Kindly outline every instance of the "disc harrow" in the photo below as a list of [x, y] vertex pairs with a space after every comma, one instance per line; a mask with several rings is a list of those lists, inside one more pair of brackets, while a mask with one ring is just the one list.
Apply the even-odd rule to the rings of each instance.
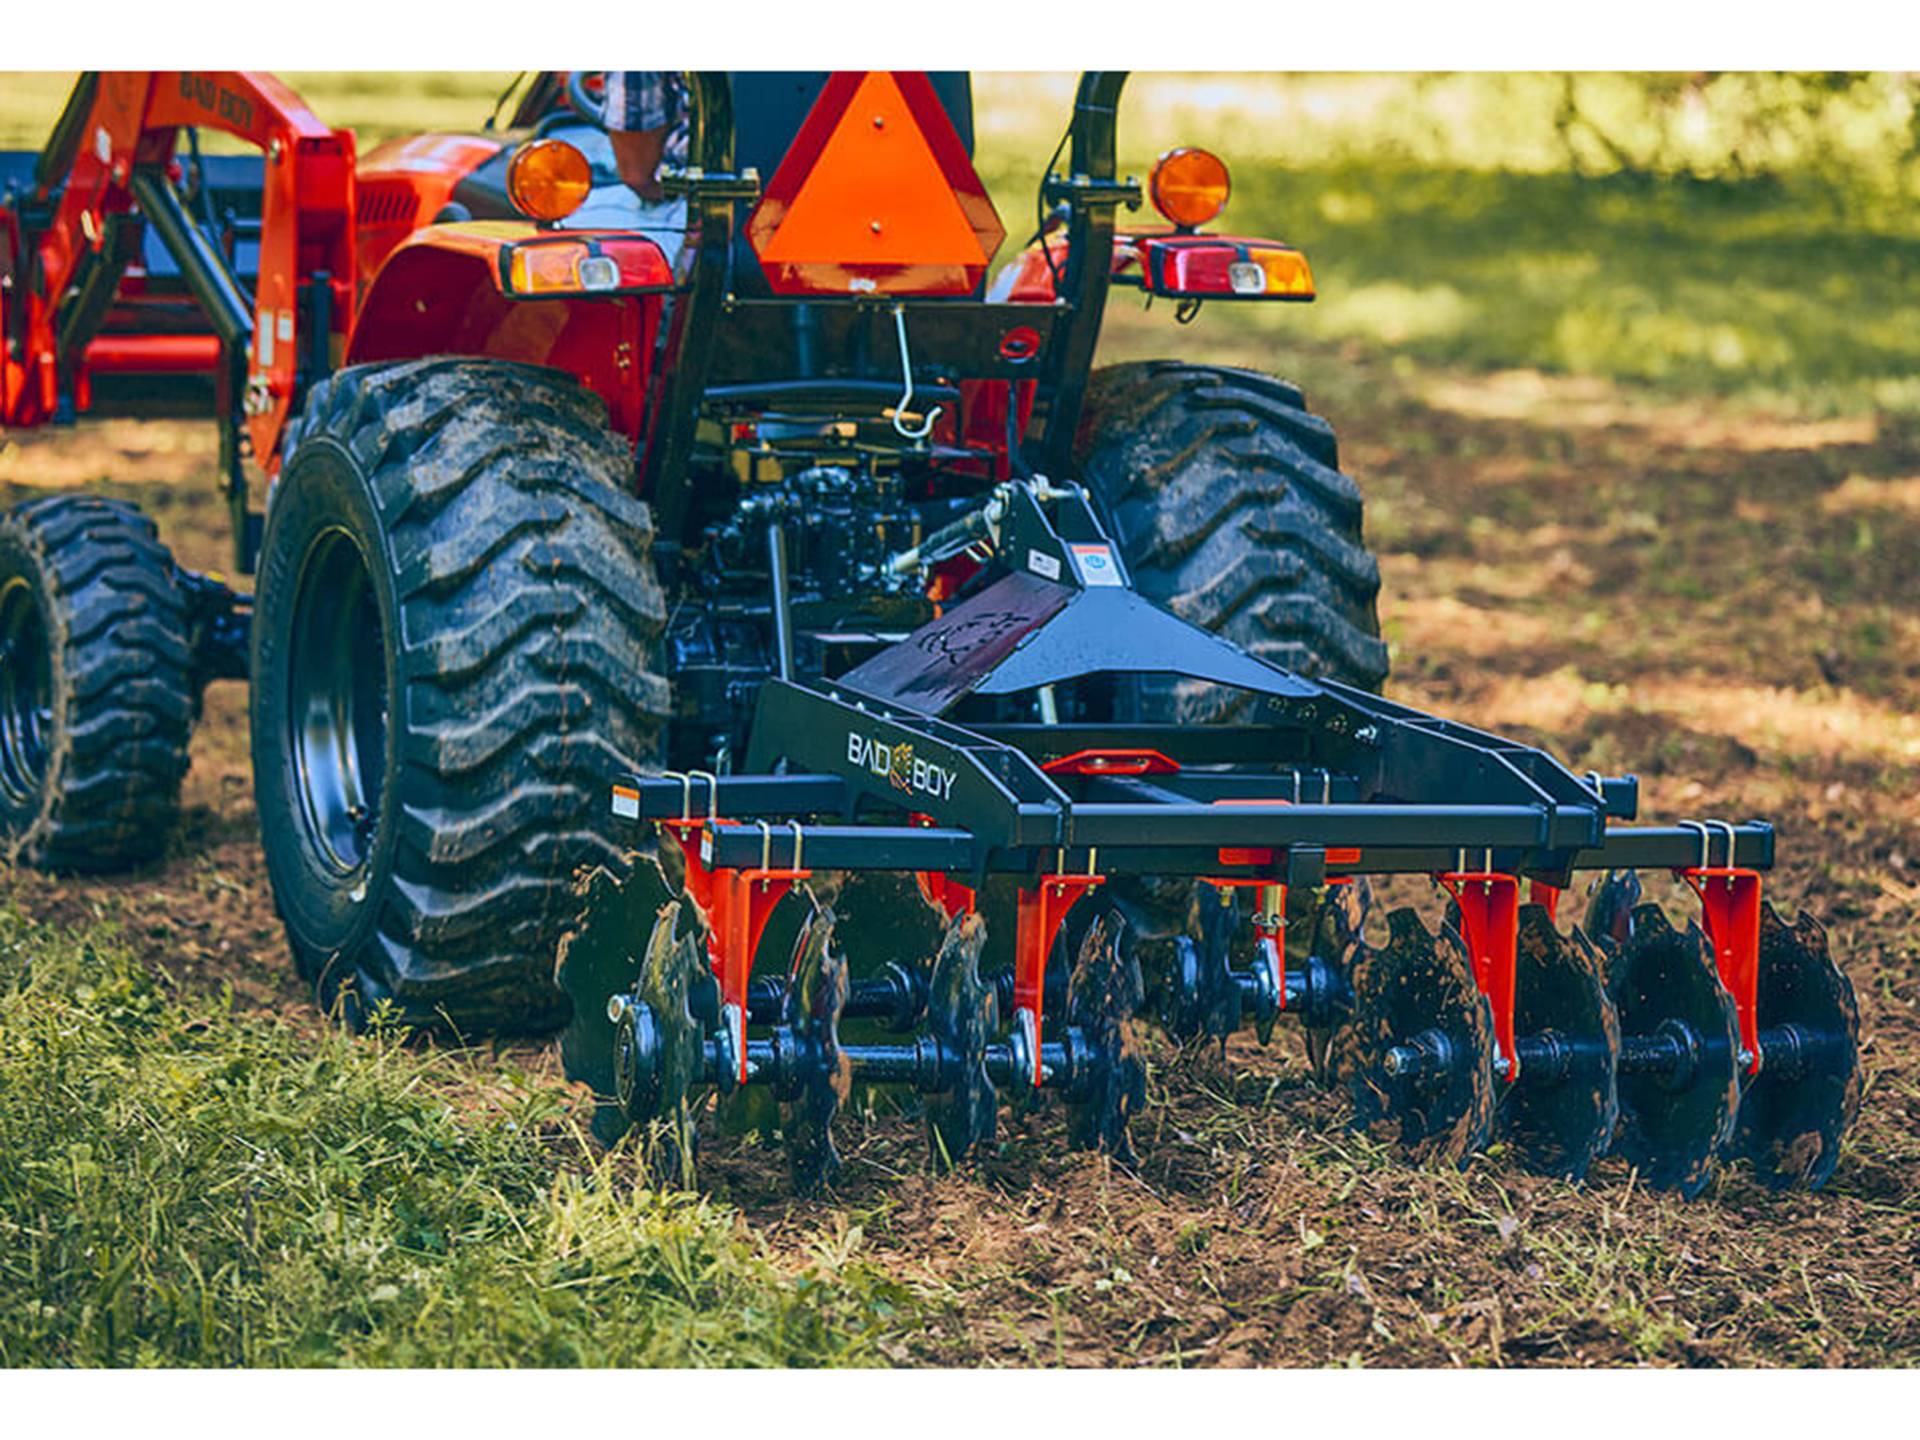
[[[780, 1101], [797, 1185], [818, 1190], [841, 1174], [834, 1122], [859, 1087], [898, 1087], [922, 1097], [933, 1163], [946, 1167], [995, 1147], [1000, 1107], [1061, 1101], [1068, 1143], [1137, 1164], [1131, 1126], [1146, 1100], [1145, 1019], [1179, 1042], [1269, 1041], [1288, 1017], [1301, 1026], [1315, 1074], [1345, 1087], [1356, 1127], [1435, 1163], [1462, 1163], [1497, 1139], [1515, 1164], [1572, 1181], [1613, 1153], [1654, 1186], [1696, 1195], [1723, 1161], [1744, 1160], [1766, 1185], [1818, 1185], [1831, 1175], [1858, 1098], [1856, 1006], [1816, 921], [1783, 922], [1760, 896], [1776, 837], [1764, 821], [1638, 825], [1634, 777], [1571, 774], [1543, 752], [1336, 684], [1283, 671], [1138, 599], [1110, 549], [1098, 582], [1067, 583], [1104, 533], [1076, 486], [1000, 486], [1000, 552], [1051, 557], [1059, 582], [1015, 570], [835, 680], [768, 679], [740, 772], [631, 775], [612, 787], [612, 812], [669, 864], [636, 865], [630, 891], [569, 946], [560, 977], [577, 1002], [566, 1064], [604, 1097], [602, 1133], [645, 1125], [677, 1176], [690, 1173], [701, 1096], [764, 1086]], [[1090, 675], [1169, 671], [1252, 693], [1254, 723], [1207, 727], [1060, 720], [1021, 703]], [[1193, 922], [1156, 975], [1144, 976], [1120, 910], [1101, 907], [1077, 926], [1067, 917], [1114, 878], [1194, 886]], [[1436, 928], [1409, 907], [1372, 921], [1376, 880], [1425, 875], [1447, 899]], [[1700, 914], [1681, 931], [1641, 898], [1641, 873], [1660, 869], [1692, 889]], [[1580, 873], [1595, 875], [1583, 923], [1561, 928], [1558, 902]], [[775, 974], [754, 973], [764, 951], [791, 957]]]

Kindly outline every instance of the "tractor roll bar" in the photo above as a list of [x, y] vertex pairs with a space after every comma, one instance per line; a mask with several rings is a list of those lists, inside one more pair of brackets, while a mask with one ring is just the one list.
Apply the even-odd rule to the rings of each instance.
[[692, 108], [689, 150], [692, 166], [683, 175], [664, 178], [670, 188], [687, 196], [690, 222], [697, 230], [687, 288], [674, 307], [666, 351], [675, 363], [656, 367], [649, 413], [654, 417], [647, 438], [641, 474], [642, 491], [657, 507], [660, 538], [675, 543], [681, 540], [691, 494], [685, 475], [712, 359], [720, 311], [726, 299], [735, 202], [740, 192], [740, 178], [733, 175], [734, 135], [731, 86], [727, 72], [687, 72]]
[[1043, 204], [1065, 199], [1070, 207], [1067, 261], [1063, 287], [1071, 312], [1052, 357], [1053, 383], [1040, 450], [1045, 470], [1061, 475], [1071, 473], [1071, 451], [1102, 322], [1110, 281], [1115, 204], [1138, 198], [1137, 188], [1115, 184], [1117, 106], [1129, 72], [1086, 72], [1078, 82], [1071, 131], [1068, 177], [1044, 182]]

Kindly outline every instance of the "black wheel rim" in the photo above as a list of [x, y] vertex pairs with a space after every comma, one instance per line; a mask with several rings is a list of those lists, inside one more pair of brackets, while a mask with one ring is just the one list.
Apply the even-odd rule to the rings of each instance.
[[377, 827], [386, 767], [388, 701], [382, 628], [372, 576], [357, 543], [345, 531], [329, 530], [318, 537], [309, 551], [296, 592], [291, 650], [289, 714], [300, 815], [315, 850], [333, 868], [350, 873], [366, 862]]
[[29, 581], [16, 575], [0, 585], [0, 789], [13, 804], [33, 803], [46, 777], [49, 738], [52, 732], [51, 657], [43, 611]]

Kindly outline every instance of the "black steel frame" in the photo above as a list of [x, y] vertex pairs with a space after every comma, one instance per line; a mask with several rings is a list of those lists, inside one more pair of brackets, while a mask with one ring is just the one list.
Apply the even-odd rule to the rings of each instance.
[[[1039, 561], [1057, 580], [1014, 570], [867, 663], [831, 681], [770, 677], [760, 690], [742, 776], [629, 776], [622, 784], [640, 797], [634, 820], [708, 819], [710, 869], [795, 868], [947, 872], [979, 883], [987, 874], [1142, 873], [1312, 885], [1339, 874], [1439, 873], [1473, 868], [1527, 876], [1564, 889], [1575, 870], [1677, 868], [1712, 862], [1764, 869], [1774, 862], [1774, 828], [1763, 822], [1631, 826], [1639, 789], [1635, 777], [1575, 776], [1544, 751], [1336, 683], [1309, 679], [1264, 662], [1144, 601], [1125, 584], [1083, 584], [1061, 536], [1104, 538], [1093, 510], [1075, 486], [1051, 493], [1058, 529], [1027, 481], [1001, 487], [1006, 505], [1000, 552]], [[1236, 685], [1259, 696], [1261, 724], [1226, 726], [959, 723], [947, 717], [968, 694], [1010, 693], [1094, 672], [1175, 672]], [[1056, 763], [1086, 751], [1156, 752], [1176, 767], [1149, 775], [1064, 773]]]

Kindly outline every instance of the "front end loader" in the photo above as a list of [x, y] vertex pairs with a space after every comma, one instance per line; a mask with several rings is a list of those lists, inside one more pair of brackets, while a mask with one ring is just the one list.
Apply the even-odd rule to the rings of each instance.
[[[250, 598], [176, 567], [130, 507], [79, 498], [31, 502], [0, 521], [0, 823], [16, 857], [61, 869], [149, 859], [177, 791], [198, 683], [247, 674], [261, 839], [295, 962], [330, 1011], [467, 1030], [559, 1032], [567, 1074], [591, 1089], [602, 1139], [640, 1128], [662, 1172], [689, 1184], [712, 1101], [748, 1089], [776, 1100], [800, 1188], [836, 1179], [835, 1118], [859, 1085], [919, 1095], [937, 1165], [993, 1146], [1001, 1103], [1062, 1102], [1069, 1140], [1130, 1160], [1146, 1083], [1145, 1023], [1192, 1042], [1298, 1023], [1318, 1073], [1347, 1089], [1356, 1125], [1453, 1162], [1502, 1137], [1519, 1164], [1574, 1180], [1609, 1151], [1687, 1195], [1734, 1157], [1775, 1186], [1825, 1181], [1859, 1100], [1857, 1009], [1817, 921], [1784, 922], [1760, 894], [1777, 838], [1764, 821], [1638, 823], [1634, 777], [1571, 773], [1543, 751], [1390, 701], [1359, 487], [1340, 471], [1334, 434], [1286, 381], [1193, 361], [1096, 367], [1101, 315], [1116, 286], [1171, 305], [1311, 301], [1309, 262], [1284, 242], [1210, 230], [1230, 190], [1225, 165], [1196, 148], [1163, 155], [1144, 190], [1115, 166], [1121, 74], [1084, 75], [1027, 244], [989, 283], [1005, 228], [971, 164], [972, 96], [963, 75], [692, 73], [691, 161], [662, 177], [688, 211], [684, 233], [626, 219], [591, 76], [536, 76], [501, 130], [393, 141], [362, 156], [266, 76], [108, 76], [84, 80], [41, 157], [0, 157], [5, 422], [30, 425], [99, 407], [106, 374], [206, 380], [221, 429], [239, 572], [258, 575]], [[258, 197], [238, 206], [186, 136], [212, 125], [262, 146]], [[1448, 901], [1437, 928], [1408, 908], [1372, 915], [1375, 879], [1426, 875]], [[1678, 931], [1640, 893], [1646, 871], [1668, 871], [1696, 892], [1700, 920]], [[1150, 199], [1166, 223], [1122, 223]], [[1577, 923], [1561, 900], [1590, 876]]]

